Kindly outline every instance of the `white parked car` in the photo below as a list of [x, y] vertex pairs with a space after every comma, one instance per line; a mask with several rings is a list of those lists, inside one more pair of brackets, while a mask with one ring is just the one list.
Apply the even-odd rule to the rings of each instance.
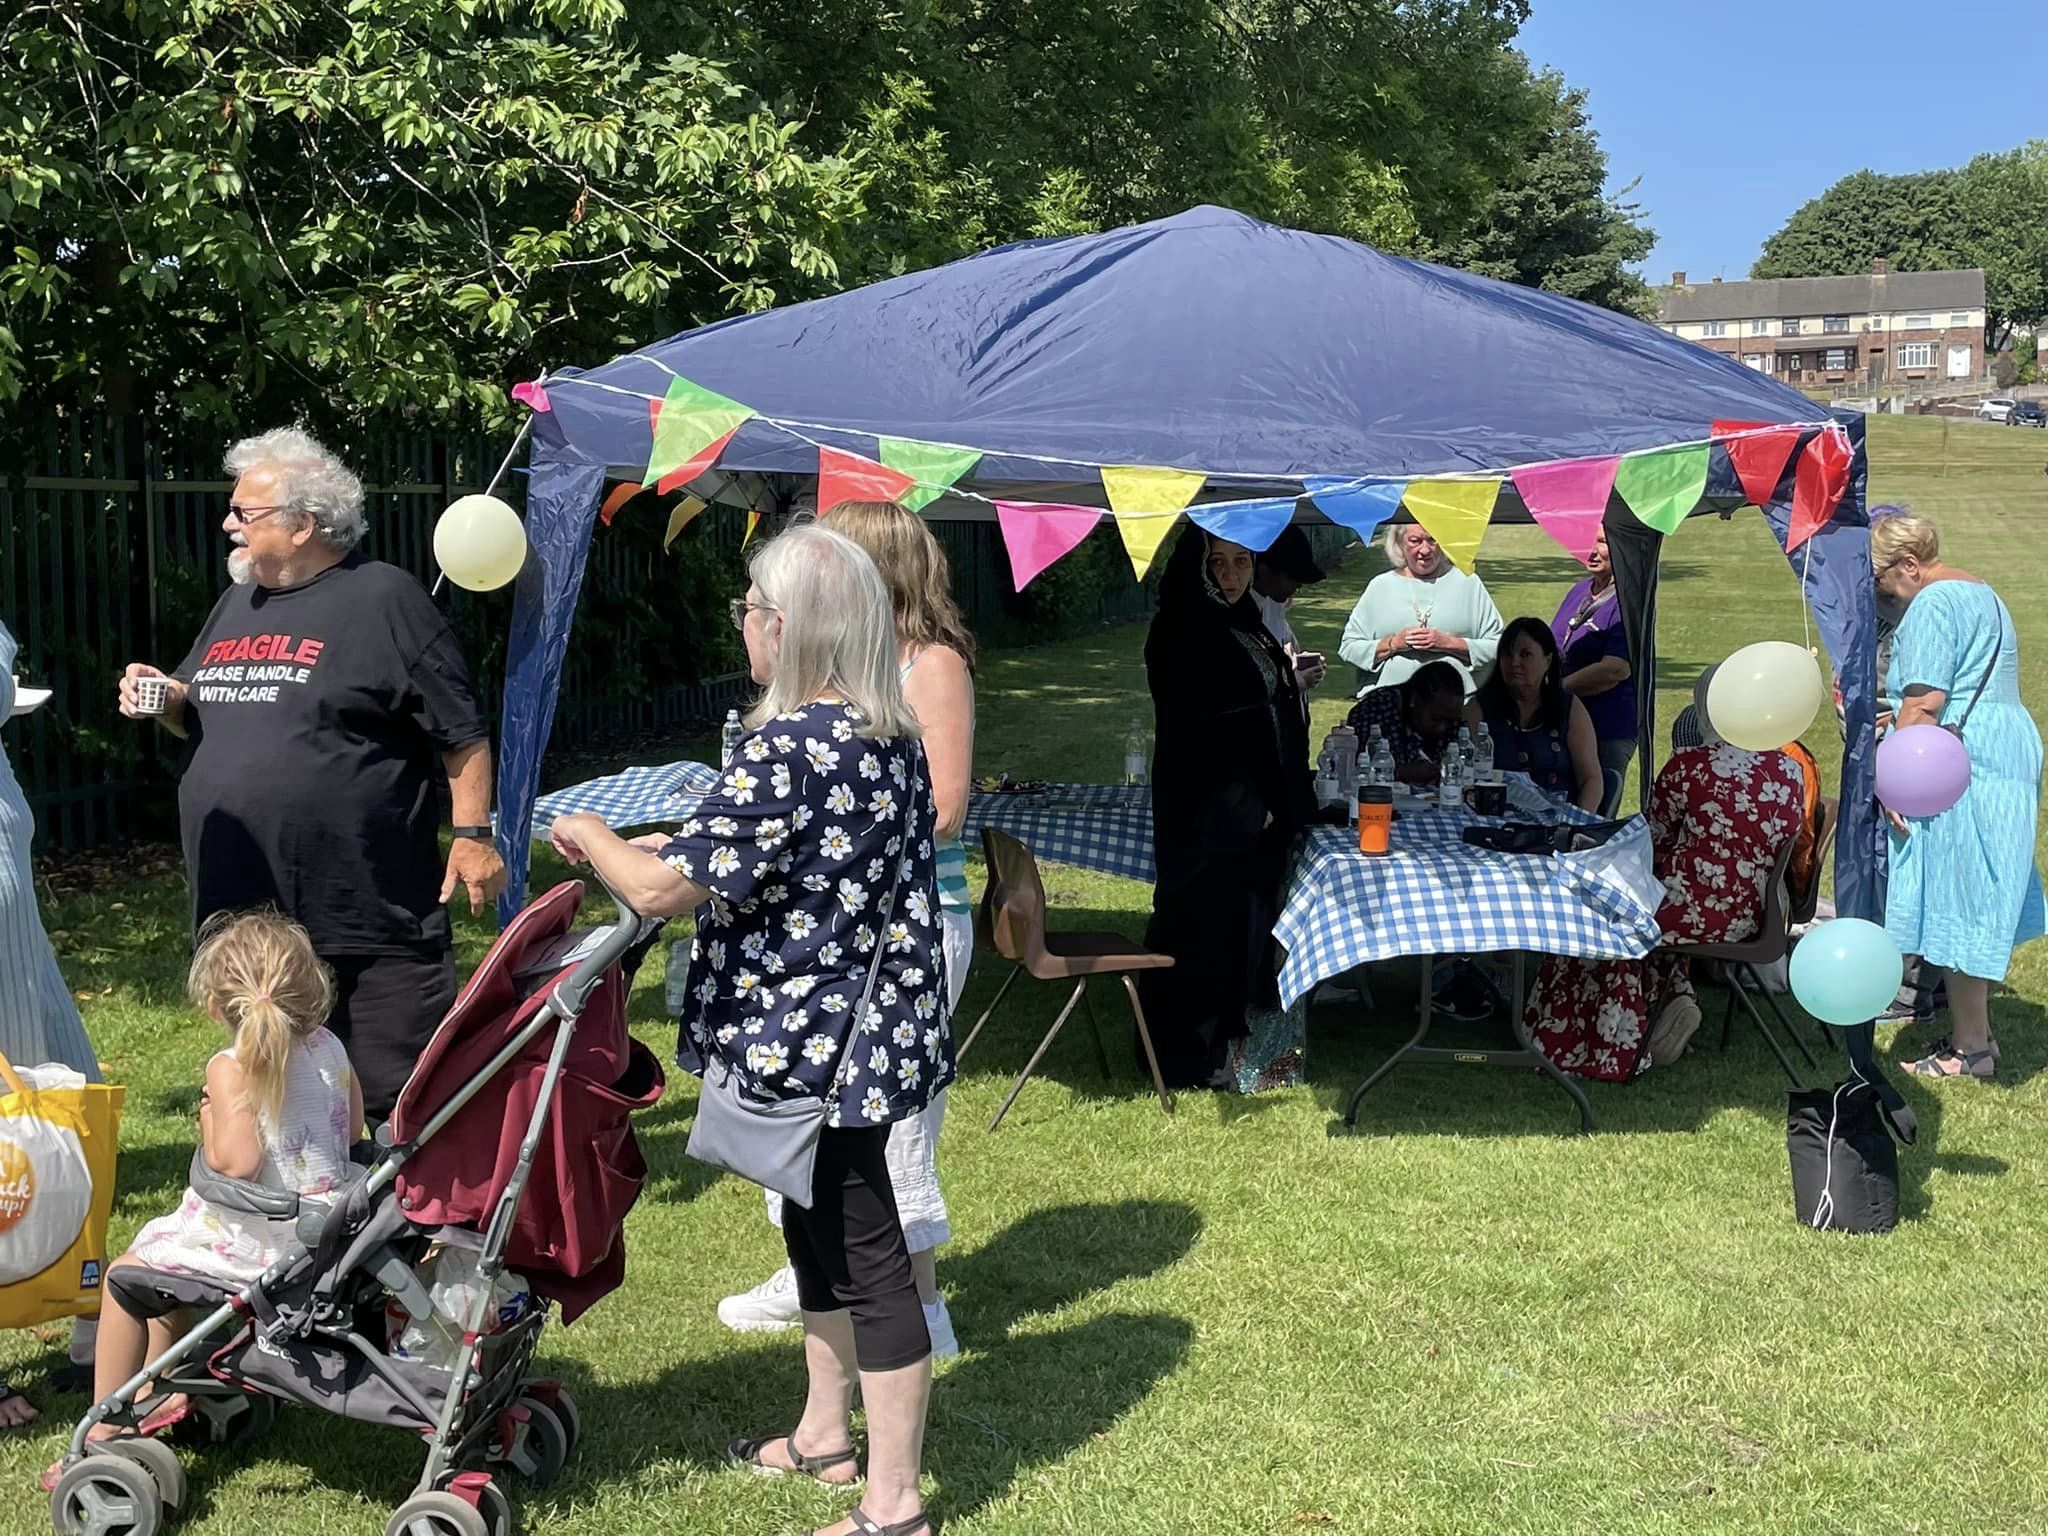
[[1991, 397], [1980, 402], [1975, 413], [1975, 419], [2002, 424], [2006, 423], [2012, 413], [2017, 402], [2012, 397]]

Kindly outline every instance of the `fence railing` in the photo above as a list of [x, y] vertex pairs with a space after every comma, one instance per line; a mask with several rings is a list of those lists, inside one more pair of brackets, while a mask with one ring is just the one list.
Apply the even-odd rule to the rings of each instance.
[[[125, 663], [143, 660], [170, 670], [183, 658], [226, 582], [224, 516], [230, 484], [219, 467], [219, 444], [146, 438], [136, 420], [84, 417], [49, 422], [38, 441], [0, 461], [0, 616], [22, 645], [15, 669], [24, 682], [54, 689], [50, 705], [7, 726], [5, 748], [37, 819], [42, 846], [74, 848], [175, 833], [179, 746], [160, 731], [118, 716], [115, 684]], [[737, 642], [723, 621], [723, 598], [738, 589], [743, 518], [712, 513], [698, 519], [675, 552], [663, 552], [657, 518], [629, 511], [594, 538], [551, 740], [551, 750], [584, 755], [655, 733], [691, 731], [717, 719], [748, 690]], [[431, 582], [433, 520], [453, 497], [483, 489], [503, 453], [503, 442], [486, 436], [389, 429], [333, 444], [365, 479], [369, 553]], [[1048, 637], [1019, 615], [998, 526], [965, 522], [934, 524], [952, 559], [957, 597], [970, 626], [986, 645]], [[512, 596], [444, 590], [439, 599], [455, 624], [485, 710], [496, 715]], [[1066, 621], [1066, 630], [1140, 618], [1152, 611], [1153, 590], [1125, 579], [1104, 581]], [[1310, 529], [1320, 554], [1351, 539], [1341, 528]], [[518, 503], [524, 477], [514, 474], [499, 493]], [[1107, 522], [1094, 537], [1116, 540]]]

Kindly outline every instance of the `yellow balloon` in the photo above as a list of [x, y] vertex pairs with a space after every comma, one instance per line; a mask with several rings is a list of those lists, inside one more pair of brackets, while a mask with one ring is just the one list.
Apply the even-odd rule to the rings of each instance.
[[1752, 751], [1775, 750], [1798, 738], [1817, 716], [1827, 690], [1816, 659], [1806, 650], [1784, 641], [1765, 641], [1737, 649], [1716, 671], [1708, 687], [1707, 706], [1711, 726], [1730, 744]]
[[491, 591], [506, 585], [518, 574], [526, 557], [527, 543], [522, 524], [515, 510], [504, 501], [488, 495], [468, 495], [453, 502], [437, 521], [433, 538], [435, 558], [444, 573], [459, 586], [472, 591]]

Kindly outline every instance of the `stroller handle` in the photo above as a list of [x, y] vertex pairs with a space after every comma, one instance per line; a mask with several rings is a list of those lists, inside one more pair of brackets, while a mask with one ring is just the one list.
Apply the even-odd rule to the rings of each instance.
[[589, 997], [608, 969], [623, 959], [632, 948], [663, 927], [663, 920], [638, 915], [593, 869], [592, 874], [617, 906], [618, 920], [597, 945], [553, 991], [552, 1000], [558, 1013], [579, 1017]]

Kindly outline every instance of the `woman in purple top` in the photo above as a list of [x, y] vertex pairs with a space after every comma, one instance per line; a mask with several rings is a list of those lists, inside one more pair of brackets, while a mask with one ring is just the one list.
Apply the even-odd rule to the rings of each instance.
[[1558, 609], [1550, 627], [1563, 659], [1564, 689], [1583, 702], [1594, 724], [1601, 768], [1624, 775], [1637, 745], [1638, 718], [1631, 664], [1605, 532], [1600, 532], [1588, 557], [1589, 575], [1572, 589]]

